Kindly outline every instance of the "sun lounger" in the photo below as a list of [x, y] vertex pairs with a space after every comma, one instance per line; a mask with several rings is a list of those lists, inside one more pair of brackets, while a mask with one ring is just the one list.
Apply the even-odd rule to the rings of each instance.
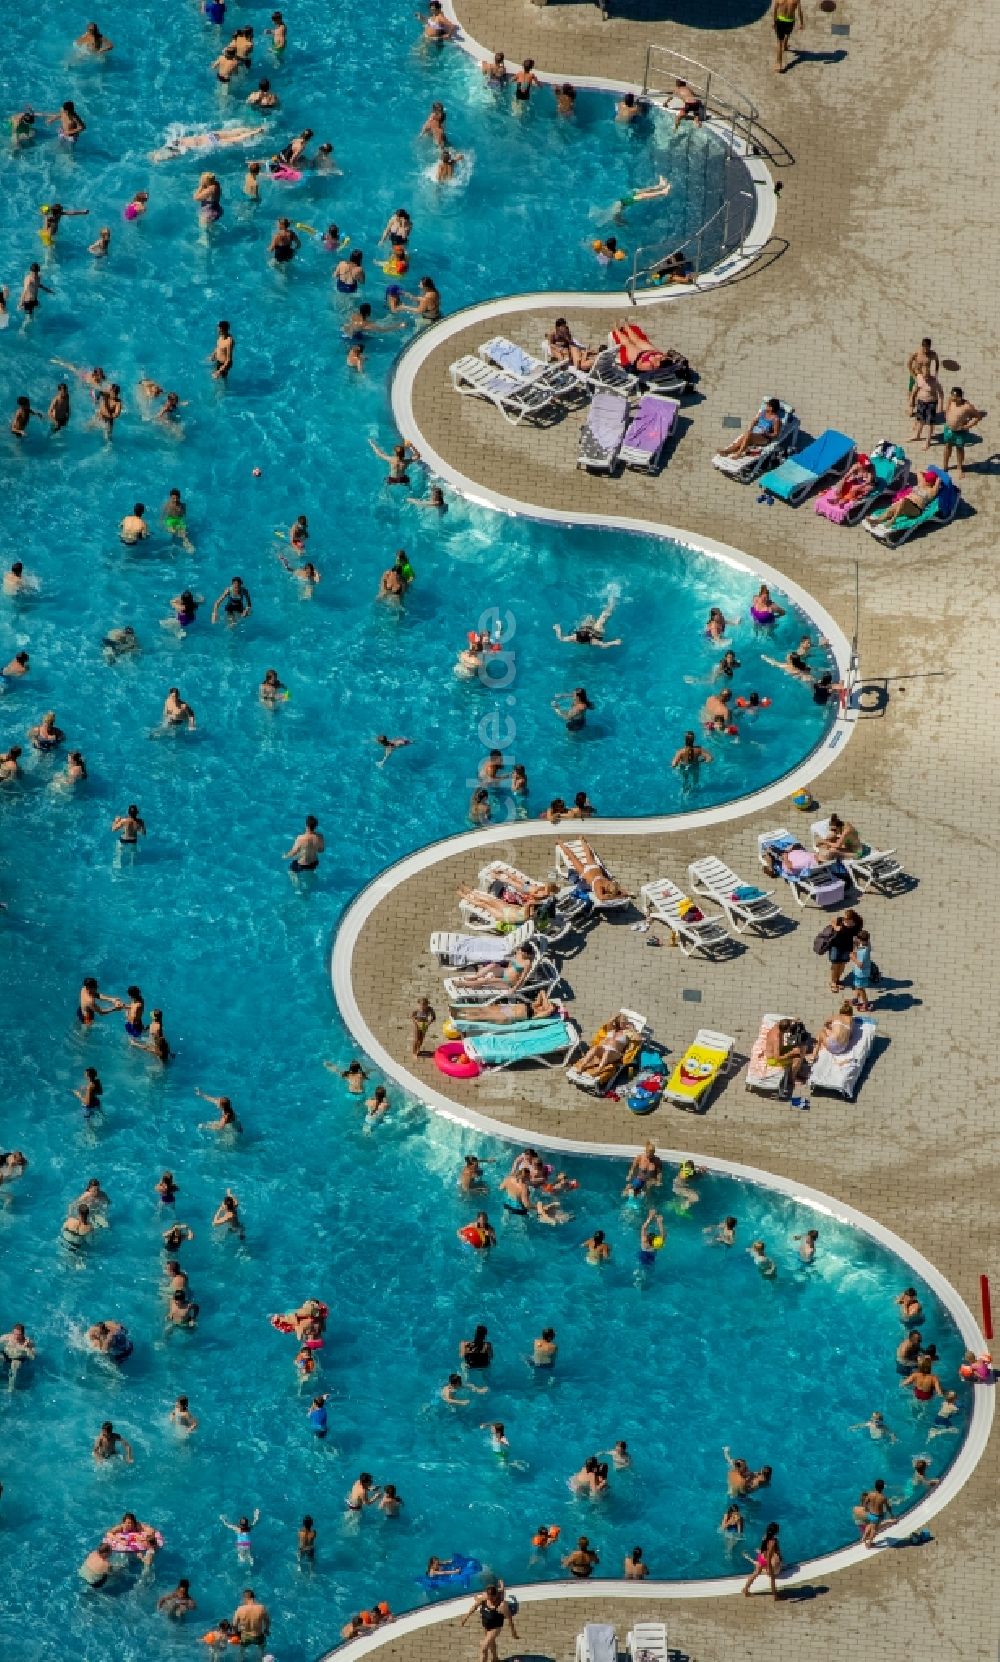
[[870, 457], [874, 478], [871, 486], [862, 493], [845, 502], [837, 498], [838, 485], [831, 486], [817, 497], [814, 504], [815, 512], [836, 524], [857, 525], [884, 498], [890, 496], [896, 491], [907, 475], [909, 467], [908, 459], [900, 447], [885, 445], [883, 453], [873, 452]]
[[549, 363], [531, 354], [505, 337], [497, 336], [479, 347], [478, 356], [524, 385], [531, 384], [544, 387], [556, 397], [563, 397], [580, 391], [579, 378], [562, 365]]
[[617, 1662], [618, 1644], [615, 1628], [610, 1624], [588, 1623], [576, 1638], [576, 1662]]
[[550, 993], [559, 983], [560, 973], [553, 961], [544, 955], [536, 937], [528, 947], [534, 954], [532, 964], [526, 976], [515, 990], [500, 978], [489, 983], [468, 984], [460, 977], [446, 977], [443, 982], [443, 991], [451, 1004], [487, 1003], [494, 1001], [500, 996], [512, 993], [533, 996], [542, 990]]
[[[788, 884], [797, 903], [801, 908], [810, 903], [820, 906], [840, 905], [844, 901], [845, 889], [844, 877], [837, 861], [818, 862], [811, 867], [792, 873], [782, 870], [777, 875]], [[767, 856], [771, 852], [779, 856], [793, 848], [802, 846], [800, 840], [783, 827], [770, 832], [757, 834], [758, 858], [763, 868], [771, 874]]]
[[626, 466], [653, 474], [661, 467], [667, 444], [675, 429], [679, 407], [678, 401], [653, 392], [643, 394], [626, 432], [620, 452], [620, 460]]
[[663, 1097], [679, 1106], [697, 1111], [704, 1109], [716, 1083], [728, 1070], [730, 1059], [735, 1046], [735, 1039], [709, 1029], [701, 1029], [676, 1065], [663, 1092]]
[[539, 1028], [524, 1032], [518, 1029], [471, 1037], [463, 1045], [469, 1059], [478, 1063], [486, 1071], [498, 1070], [528, 1062], [536, 1062], [544, 1066], [556, 1066], [577, 1048], [580, 1042], [579, 1031], [569, 1019], [560, 1017], [547, 1021]]
[[760, 480], [760, 488], [770, 496], [797, 507], [822, 481], [842, 475], [853, 461], [856, 447], [853, 440], [833, 428], [827, 430], [793, 458], [787, 459], [776, 468], [765, 473]]
[[[545, 936], [546, 945], [556, 944], [575, 924], [583, 922], [591, 913], [592, 903], [588, 895], [580, 893], [578, 886], [575, 882], [566, 886], [552, 897], [552, 912], [543, 911], [536, 915], [536, 933]], [[528, 892], [538, 885], [536, 880], [504, 861], [492, 861], [479, 870], [477, 882], [480, 890], [496, 894], [507, 888], [514, 892]], [[491, 913], [480, 908], [477, 915], [492, 917]]]
[[[848, 874], [851, 881], [860, 892], [867, 893], [874, 889], [886, 894], [905, 886], [907, 880], [905, 870], [896, 858], [894, 849], [882, 851], [863, 843], [860, 850], [854, 853], [841, 853], [836, 857]], [[815, 848], [829, 833], [829, 819], [812, 824], [810, 829]]]
[[878, 1024], [872, 1017], [855, 1017], [855, 1037], [850, 1050], [838, 1056], [822, 1048], [811, 1068], [809, 1086], [811, 1091], [839, 1095], [850, 1101], [855, 1099], [862, 1074], [875, 1042]]
[[460, 394], [482, 398], [493, 404], [510, 424], [519, 424], [524, 418], [536, 418], [550, 410], [555, 402], [555, 395], [548, 387], [530, 382], [523, 382], [471, 355], [465, 355], [450, 366], [452, 385]]
[[535, 923], [530, 920], [505, 934], [494, 938], [483, 934], [436, 932], [431, 934], [429, 949], [442, 965], [458, 969], [471, 968], [484, 963], [505, 960], [535, 935]]
[[[641, 343], [637, 352], [624, 342], [618, 328], [610, 329], [608, 339], [609, 345], [617, 354], [619, 368], [637, 377], [644, 390], [649, 389], [668, 394], [685, 394], [692, 390], [693, 384], [691, 368], [687, 359], [676, 350], [660, 351], [638, 324], [632, 323], [629, 330]], [[665, 357], [667, 361], [656, 368], [646, 368], [638, 361], [642, 356], [654, 354]]]
[[648, 1659], [648, 1662], [668, 1662], [667, 1626], [661, 1621], [635, 1622], [632, 1630], [627, 1633], [626, 1648], [630, 1662], [640, 1662], [640, 1658]]
[[510, 1032], [525, 1033], [536, 1033], [548, 1028], [554, 1017], [532, 1017], [512, 1022], [501, 1022], [481, 1020], [476, 1015], [474, 1006], [461, 1006], [453, 1008], [445, 1027], [445, 1036], [476, 1037]]
[[628, 399], [614, 391], [599, 389], [594, 394], [580, 436], [577, 467], [593, 472], [611, 473], [616, 466], [628, 421]]
[[777, 1013], [767, 1013], [762, 1018], [758, 1035], [752, 1047], [745, 1077], [745, 1088], [758, 1094], [778, 1096], [780, 1092], [785, 1072], [784, 1067], [768, 1062], [765, 1052], [767, 1035], [784, 1017]]
[[[793, 408], [782, 402], [780, 406], [780, 426], [778, 435], [759, 450], [748, 452], [741, 456], [728, 456], [720, 452], [713, 456], [712, 465], [728, 476], [745, 483], [754, 479], [766, 468], [770, 467], [794, 450], [799, 435], [800, 421]], [[762, 403], [758, 416], [763, 415], [765, 407]]]
[[672, 931], [682, 952], [688, 957], [701, 950], [709, 957], [715, 952], [732, 951], [734, 942], [717, 917], [706, 917], [688, 896], [668, 878], [662, 878], [641, 886], [640, 895], [645, 912], [663, 923]]
[[[599, 1074], [583, 1073], [576, 1067], [566, 1067], [565, 1074], [567, 1081], [593, 1094], [604, 1095], [611, 1091], [622, 1074], [635, 1063], [641, 1051], [643, 1042], [652, 1036], [645, 1017], [632, 1010], [622, 1008], [618, 1013], [638, 1035], [637, 1039], [629, 1045], [619, 1061], [608, 1064]], [[591, 1042], [591, 1047], [604, 1039], [611, 1028], [611, 1020], [600, 1027]]]
[[[631, 898], [626, 895], [600, 900], [595, 896], [589, 884], [575, 868], [567, 855], [567, 850], [577, 857], [585, 865], [588, 858], [581, 839], [565, 840], [556, 845], [555, 856], [556, 871], [578, 890], [583, 887], [590, 895], [591, 904], [595, 911], [612, 911], [631, 905]], [[616, 881], [600, 857], [593, 851], [597, 866], [593, 875], [602, 877], [612, 882]]]
[[689, 864], [688, 875], [694, 894], [710, 899], [721, 907], [730, 925], [739, 933], [763, 928], [783, 916], [779, 908], [770, 898], [771, 891], [765, 891], [747, 883], [721, 861], [713, 857], [706, 857]]
[[931, 466], [927, 471], [933, 472], [941, 481], [941, 488], [933, 500], [916, 516], [898, 518], [887, 527], [880, 516], [886, 510], [881, 510], [863, 521], [864, 528], [878, 540], [888, 546], [895, 547], [902, 545], [919, 529], [926, 527], [947, 524], [955, 517], [961, 497], [960, 490], [947, 472]]

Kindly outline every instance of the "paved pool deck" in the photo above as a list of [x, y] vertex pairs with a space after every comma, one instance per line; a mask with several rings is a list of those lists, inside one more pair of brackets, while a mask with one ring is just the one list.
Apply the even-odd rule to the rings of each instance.
[[[839, 1196], [907, 1239], [942, 1271], [977, 1312], [979, 1272], [1000, 1272], [993, 1223], [1000, 1193], [1000, 1129], [997, 1124], [998, 828], [996, 482], [1000, 459], [992, 421], [971, 453], [960, 519], [893, 552], [802, 509], [766, 508], [708, 465], [732, 415], [747, 420], [771, 391], [794, 403], [811, 434], [835, 424], [866, 445], [907, 437], [905, 358], [925, 333], [957, 368], [941, 376], [989, 408], [994, 396], [998, 324], [996, 187], [991, 168], [1000, 72], [983, 36], [986, 14], [946, 10], [918, 18], [898, 0], [872, 6], [841, 0], [832, 15], [807, 0], [806, 56], [780, 79], [771, 72], [773, 38], [758, 5], [619, 0], [623, 16], [602, 24], [596, 6], [461, 0], [468, 32], [514, 61], [531, 54], [544, 71], [640, 78], [650, 39], [701, 60], [748, 90], [773, 138], [769, 166], [782, 187], [773, 245], [751, 273], [714, 293], [684, 296], [640, 318], [654, 339], [682, 347], [703, 377], [668, 466], [659, 478], [595, 479], [575, 471], [578, 415], [542, 430], [508, 427], [495, 411], [451, 392], [447, 364], [495, 331], [535, 348], [552, 312], [517, 313], [441, 341], [416, 377], [412, 417], [424, 439], [477, 487], [554, 508], [657, 520], [735, 545], [801, 583], [858, 640], [863, 678], [889, 677], [885, 714], [857, 722], [851, 741], [813, 787], [825, 813], [835, 807], [877, 845], [895, 847], [915, 883], [907, 894], [860, 904], [886, 979], [876, 1010], [880, 1048], [855, 1104], [820, 1097], [803, 1113], [747, 1093], [738, 1073], [699, 1117], [666, 1108], [639, 1122], [619, 1102], [591, 1101], [551, 1072], [526, 1071], [448, 1088], [455, 1101], [532, 1134], [614, 1143], [641, 1139], [758, 1166]], [[877, 1553], [775, 1606], [766, 1598], [655, 1601], [644, 1612], [664, 1615], [677, 1656], [695, 1662], [819, 1662], [842, 1657], [896, 1659], [914, 1652], [947, 1662], [995, 1662], [1000, 1636], [1000, 1580], [996, 1555], [998, 1443], [995, 1435], [970, 1482], [934, 1520], [931, 1544]], [[625, 1003], [641, 1010], [676, 1056], [701, 1025], [732, 1033], [745, 1057], [765, 1009], [795, 1011], [813, 1026], [833, 1010], [823, 962], [810, 951], [821, 917], [782, 897], [790, 928], [716, 965], [603, 920], [565, 965], [573, 1011], [586, 1033]], [[456, 887], [494, 856], [544, 876], [557, 836], [520, 838], [516, 826], [504, 848], [441, 857], [378, 903], [359, 938], [350, 968], [362, 1018], [402, 1068], [410, 1067], [408, 1012], [422, 990], [442, 1009], [439, 974], [426, 951], [431, 929], [457, 929]], [[591, 836], [607, 863], [630, 888], [662, 874], [684, 884], [688, 860], [713, 851], [753, 879], [758, 831], [796, 820], [791, 805], [695, 832]], [[621, 1639], [638, 1611], [595, 1587], [584, 1603], [557, 1598], [524, 1609], [519, 1646], [504, 1637], [500, 1653], [569, 1662], [583, 1620], [614, 1620]], [[446, 1623], [401, 1636], [388, 1629], [381, 1652], [399, 1662], [472, 1662], [478, 1631]], [[627, 309], [569, 315], [581, 338], [595, 339]], [[427, 1059], [413, 1065], [413, 1090], [443, 1083]], [[709, 12], [720, 27], [695, 28], [684, 19]]]

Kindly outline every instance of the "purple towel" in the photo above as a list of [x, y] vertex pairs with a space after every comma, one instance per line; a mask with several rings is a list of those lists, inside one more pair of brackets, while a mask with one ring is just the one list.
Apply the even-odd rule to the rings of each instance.
[[598, 391], [594, 394], [587, 420], [587, 425], [596, 443], [605, 451], [612, 451], [620, 445], [627, 418], [627, 400], [611, 392]]
[[652, 455], [656, 453], [672, 432], [680, 405], [676, 400], [666, 400], [645, 394], [640, 400], [636, 413], [625, 436], [625, 446]]

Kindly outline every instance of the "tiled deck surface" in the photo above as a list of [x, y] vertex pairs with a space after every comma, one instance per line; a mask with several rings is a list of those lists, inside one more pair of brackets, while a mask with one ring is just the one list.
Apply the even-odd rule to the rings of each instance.
[[[653, 338], [681, 346], [704, 376], [672, 460], [660, 479], [595, 480], [574, 472], [577, 418], [539, 433], [507, 427], [494, 412], [450, 392], [446, 365], [485, 336], [474, 329], [438, 348], [416, 382], [415, 418], [434, 446], [470, 478], [525, 501], [656, 519], [732, 543], [782, 569], [824, 603], [851, 636], [858, 582], [863, 672], [895, 677], [885, 718], [861, 721], [849, 746], [813, 787], [826, 812], [835, 806], [879, 846], [896, 846], [917, 884], [907, 896], [861, 904], [887, 983], [877, 1010], [882, 1047], [854, 1105], [818, 1097], [807, 1114], [746, 1094], [738, 1076], [697, 1119], [666, 1108], [638, 1122], [619, 1103], [592, 1102], [548, 1072], [448, 1085], [454, 1096], [507, 1123], [586, 1139], [635, 1140], [647, 1130], [659, 1143], [760, 1165], [841, 1196], [906, 1237], [947, 1275], [976, 1310], [980, 1270], [1000, 1274], [992, 1225], [1000, 1193], [1000, 1132], [997, 1128], [997, 742], [996, 425], [985, 425], [960, 520], [893, 553], [804, 509], [766, 508], [708, 466], [728, 413], [747, 418], [770, 391], [793, 401], [811, 432], [836, 424], [865, 444], [904, 437], [905, 358], [925, 332], [962, 368], [942, 375], [988, 406], [994, 394], [997, 323], [995, 188], [989, 170], [1000, 76], [983, 39], [984, 13], [941, 11], [916, 18], [899, 0], [839, 6], [832, 19], [807, 0], [806, 47], [843, 58], [805, 60], [779, 81], [771, 72], [772, 37], [766, 19], [735, 27], [750, 6], [703, 3], [730, 27], [687, 27], [694, 6], [629, 4], [629, 18], [602, 24], [593, 6], [464, 0], [462, 17], [478, 39], [561, 72], [640, 76], [649, 38], [706, 61], [747, 89], [795, 162], [773, 168], [783, 182], [774, 259], [730, 287], [641, 315]], [[996, 1554], [998, 1444], [995, 1435], [972, 1481], [934, 1523], [932, 1545], [882, 1553], [775, 1609], [767, 1599], [671, 1601], [663, 1606], [673, 1647], [694, 1662], [819, 1662], [840, 1657], [995, 1662], [1000, 1634], [1000, 1583]], [[793, 928], [721, 965], [706, 964], [605, 921], [566, 967], [575, 1012], [588, 1032], [624, 1002], [642, 1010], [676, 1053], [702, 1024], [734, 1034], [745, 1056], [765, 1009], [793, 1010], [813, 1025], [832, 1011], [823, 962], [809, 950], [820, 919], [784, 900]], [[354, 955], [355, 986], [366, 1021], [402, 1063], [408, 1058], [408, 1012], [418, 991], [440, 991], [426, 948], [431, 928], [458, 928], [455, 889], [481, 862], [450, 857], [410, 880], [374, 912]], [[792, 808], [733, 821], [712, 833], [592, 838], [612, 869], [631, 887], [660, 874], [684, 883], [688, 860], [713, 851], [753, 879], [757, 831], [796, 818]], [[524, 1610], [518, 1653], [570, 1662], [574, 1634], [586, 1618], [616, 1620], [621, 1638], [638, 1607], [618, 1608], [595, 1587], [592, 1605], [558, 1600]], [[384, 1652], [401, 1662], [473, 1658], [477, 1631], [448, 1625], [385, 1641]], [[555, 836], [490, 850], [541, 876], [549, 867]], [[534, 347], [549, 314], [490, 325]], [[642, 765], [663, 765], [675, 735], [651, 736]], [[569, 318], [588, 339], [624, 311]], [[428, 1060], [416, 1065], [418, 1081], [441, 1082]], [[829, 35], [831, 21], [851, 24], [848, 39]], [[934, 66], [930, 80], [910, 72], [916, 62]]]

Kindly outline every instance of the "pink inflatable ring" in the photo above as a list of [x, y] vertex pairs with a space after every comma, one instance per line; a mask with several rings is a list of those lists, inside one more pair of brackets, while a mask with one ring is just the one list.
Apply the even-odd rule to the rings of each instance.
[[478, 1076], [482, 1071], [481, 1065], [467, 1056], [463, 1041], [456, 1040], [446, 1042], [439, 1046], [434, 1054], [435, 1065], [445, 1075], [456, 1078], [472, 1078]]

